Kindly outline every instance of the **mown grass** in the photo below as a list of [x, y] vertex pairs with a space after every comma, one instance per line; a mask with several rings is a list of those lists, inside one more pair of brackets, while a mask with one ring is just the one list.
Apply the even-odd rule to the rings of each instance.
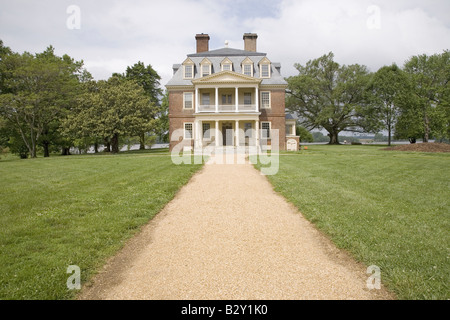
[[150, 151], [125, 153], [118, 155], [92, 155], [43, 158], [24, 160], [0, 160], [0, 299], [68, 299], [76, 297], [76, 290], [69, 290], [66, 285], [68, 277], [67, 269], [70, 264], [80, 266], [82, 284], [86, 282], [103, 264], [114, 253], [164, 206], [201, 166], [197, 165], [174, 165], [167, 151]]
[[368, 265], [378, 265], [381, 269], [382, 282], [401, 299], [449, 299], [450, 295], [448, 285], [450, 281], [449, 247], [450, 189], [450, 154], [383, 151], [380, 147], [358, 146], [312, 146], [295, 154], [280, 154], [280, 169], [278, 174], [268, 177], [275, 189], [296, 205], [305, 216], [332, 239], [338, 247], [348, 250], [358, 260]]

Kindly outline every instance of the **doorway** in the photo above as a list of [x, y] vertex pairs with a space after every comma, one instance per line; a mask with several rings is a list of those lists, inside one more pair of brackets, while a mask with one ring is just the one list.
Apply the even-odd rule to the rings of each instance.
[[228, 123], [224, 123], [222, 126], [223, 145], [224, 146], [233, 146], [233, 133], [232, 124]]

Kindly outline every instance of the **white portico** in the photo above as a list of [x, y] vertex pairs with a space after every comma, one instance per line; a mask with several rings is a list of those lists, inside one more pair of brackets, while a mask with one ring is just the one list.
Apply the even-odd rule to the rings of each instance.
[[259, 139], [260, 93], [259, 86], [262, 80], [231, 71], [224, 71], [192, 81], [195, 89], [194, 118], [194, 148], [200, 148], [206, 145], [219, 147], [220, 146], [259, 146]]

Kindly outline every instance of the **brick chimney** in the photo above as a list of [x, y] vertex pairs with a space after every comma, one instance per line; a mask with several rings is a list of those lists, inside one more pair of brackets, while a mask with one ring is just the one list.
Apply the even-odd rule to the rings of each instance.
[[197, 34], [195, 38], [196, 38], [197, 44], [197, 53], [206, 52], [204, 51], [209, 51], [209, 42], [210, 38], [208, 34], [203, 34], [203, 33], [201, 34]]
[[256, 52], [256, 47], [257, 39], [258, 37], [256, 33], [244, 33], [243, 40], [244, 38], [244, 49], [245, 51], [249, 51]]

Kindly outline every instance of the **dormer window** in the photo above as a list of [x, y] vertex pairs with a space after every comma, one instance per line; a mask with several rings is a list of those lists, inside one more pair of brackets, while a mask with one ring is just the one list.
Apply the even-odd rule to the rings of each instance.
[[187, 59], [183, 64], [183, 78], [186, 79], [193, 79], [194, 77], [194, 65], [195, 65], [193, 61], [189, 59]]
[[184, 78], [191, 79], [189, 78], [193, 78], [193, 66], [189, 65], [185, 65], [187, 66], [184, 66]]
[[221, 63], [221, 71], [232, 71], [232, 61], [229, 59], [228, 58], [224, 59]]
[[270, 67], [271, 69], [271, 62], [267, 58], [263, 58], [259, 63], [260, 69], [260, 78], [270, 78], [271, 76]]
[[211, 67], [212, 69], [212, 64], [209, 60], [205, 58], [200, 64], [201, 68], [201, 72], [202, 76], [203, 77], [211, 75], [212, 72]]
[[247, 57], [242, 63], [242, 73], [247, 76], [253, 76], [253, 61], [251, 60]]

